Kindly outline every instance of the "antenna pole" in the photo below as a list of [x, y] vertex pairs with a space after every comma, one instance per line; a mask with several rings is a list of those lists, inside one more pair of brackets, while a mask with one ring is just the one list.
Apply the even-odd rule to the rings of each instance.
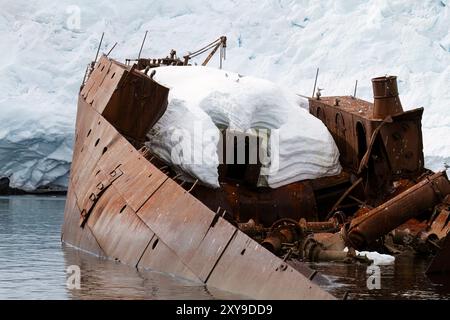
[[96, 55], [94, 60], [94, 64], [97, 60], [98, 56], [101, 46], [104, 35], [104, 32], [103, 32], [100, 40]]
[[104, 35], [104, 33], [103, 31], [99, 44], [94, 61], [91, 62], [90, 65], [87, 75], [87, 78], [85, 75], [85, 79], [88, 78], [94, 69], [96, 61], [97, 61], [98, 56], [101, 46]]
[[146, 31], [144, 37], [143, 41], [142, 42], [138, 56], [138, 59], [140, 59], [141, 53], [146, 39], [148, 31]]
[[317, 83], [318, 76], [319, 72], [319, 68], [317, 68], [316, 73], [314, 85], [312, 94], [312, 98], [314, 98], [314, 95]]
[[356, 80], [354, 89], [354, 93], [353, 97], [356, 98], [356, 94], [357, 90], [358, 80]]
[[117, 41], [113, 46], [108, 52], [106, 55], [106, 56], [110, 56], [109, 55], [116, 46], [117, 45]]

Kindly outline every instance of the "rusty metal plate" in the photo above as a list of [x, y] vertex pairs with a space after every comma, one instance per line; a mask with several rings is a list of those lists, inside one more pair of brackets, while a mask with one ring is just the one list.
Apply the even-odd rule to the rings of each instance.
[[[83, 151], [78, 161], [77, 166], [72, 168], [73, 172], [72, 178], [71, 182], [72, 182], [74, 188], [74, 192], [79, 199], [83, 198], [86, 193], [88, 188], [92, 185], [91, 180], [90, 182], [92, 176], [95, 176], [96, 172], [94, 172], [96, 165], [94, 161], [90, 161], [90, 153]], [[77, 170], [78, 166], [81, 170]], [[81, 206], [81, 204], [78, 205]]]
[[[86, 137], [83, 145], [80, 150], [75, 162], [72, 165], [72, 170], [74, 173], [72, 176], [72, 180], [74, 184], [75, 191], [79, 198], [83, 198], [83, 196], [91, 186], [90, 177], [98, 174], [98, 170], [94, 172], [94, 168], [101, 157], [107, 154], [109, 149], [113, 145], [121, 140], [121, 136], [115, 130], [107, 121], [101, 118], [101, 120], [97, 121], [91, 129], [90, 134]], [[112, 170], [104, 173], [109, 174]], [[80, 207], [84, 206], [79, 203]]]
[[76, 246], [78, 247], [85, 251], [93, 254], [100, 257], [107, 257], [107, 255], [99, 244], [92, 231], [89, 227], [87, 227], [83, 229], [79, 228], [82, 230], [78, 245]]
[[440, 239], [445, 238], [449, 232], [450, 230], [450, 219], [449, 221], [450, 212], [443, 208], [432, 224], [429, 232], [434, 234]]
[[449, 273], [450, 271], [450, 236], [447, 236], [443, 243], [441, 249], [438, 253], [433, 259], [428, 268], [426, 272], [427, 274], [442, 273]]
[[[98, 115], [94, 125], [91, 126], [84, 140], [85, 140], [81, 148], [79, 147], [77, 141], [76, 146], [79, 150], [76, 159], [74, 154], [74, 160], [72, 164], [72, 170], [77, 172], [83, 170], [88, 161], [92, 161], [98, 164], [104, 172], [108, 173], [112, 171], [122, 163], [122, 159], [126, 159], [129, 153], [137, 152], [133, 146], [124, 138], [102, 117]], [[98, 138], [99, 140], [97, 146], [94, 146]], [[87, 109], [92, 109], [89, 105]]]
[[[309, 99], [310, 105], [310, 111], [311, 107], [318, 108], [322, 108], [322, 110], [334, 108], [334, 112], [338, 112], [343, 111], [361, 117], [372, 120], [379, 120], [377, 119], [373, 119], [373, 103], [363, 100], [349, 96], [330, 96], [326, 97], [321, 97], [320, 100], [314, 99]], [[336, 118], [329, 116], [326, 118], [333, 122]], [[339, 105], [337, 106], [335, 105], [336, 99], [339, 99]], [[317, 114], [317, 110], [316, 113], [311, 113], [315, 115]]]
[[187, 264], [198, 276], [205, 283], [224, 250], [229, 243], [233, 236], [238, 231], [235, 227], [221, 217], [217, 216], [217, 222], [213, 223], [192, 257]]
[[112, 171], [121, 163], [122, 157], [126, 157], [127, 153], [122, 153], [122, 151], [133, 152], [137, 152], [130, 143], [118, 133], [116, 129], [101, 116], [96, 113], [92, 108], [84, 102], [81, 102], [79, 112], [86, 112], [89, 116], [89, 126], [85, 126], [84, 130], [78, 129], [78, 141], [76, 141], [72, 166], [72, 171], [79, 172], [85, 165], [89, 161], [94, 161], [96, 164], [100, 158], [106, 158], [102, 167], [105, 171]]
[[214, 218], [215, 214], [181, 187], [175, 182], [171, 180], [167, 180], [142, 207], [137, 213], [148, 226], [170, 247], [174, 250], [177, 255], [185, 261], [189, 261], [204, 237], [205, 237]]
[[105, 173], [100, 170], [97, 166], [94, 170], [95, 174], [91, 175], [83, 186], [87, 188], [80, 191], [81, 196], [79, 196], [77, 202], [81, 211], [82, 216], [80, 221], [80, 225], [83, 226], [88, 218], [92, 210], [99, 200], [102, 195], [109, 189], [112, 183], [117, 179], [121, 177], [122, 173], [119, 167], [113, 171], [109, 173]]
[[67, 195], [66, 206], [65, 211], [64, 222], [62, 228], [62, 241], [68, 244], [79, 248], [83, 250], [102, 257], [106, 257], [106, 255], [100, 246], [89, 228], [79, 228], [78, 224], [80, 217], [81, 212], [76, 203], [77, 202], [75, 194], [72, 191], [73, 187], [69, 185], [69, 189]]
[[75, 137], [73, 151], [73, 159], [77, 159], [76, 158], [80, 150], [82, 145], [84, 144], [84, 139], [86, 134], [84, 131], [86, 126], [85, 117], [82, 115], [85, 115], [84, 109], [88, 109], [84, 100], [80, 97], [79, 98], [77, 112], [76, 124]]
[[158, 189], [168, 178], [167, 176], [154, 166], [137, 151], [128, 153], [122, 160], [124, 161], [120, 168], [124, 174], [121, 178], [114, 182], [114, 185], [132, 208], [137, 212], [142, 206]]
[[[121, 74], [121, 79], [117, 84], [113, 83], [109, 84], [105, 78], [105, 82], [99, 90], [99, 94], [101, 98], [94, 100], [94, 107], [120, 132], [126, 136], [136, 140], [143, 141], [148, 131], [159, 119], [165, 111], [167, 106], [167, 100], [169, 89], [158, 84], [142, 73], [134, 70], [129, 70]], [[123, 70], [124, 66], [117, 66], [118, 70]], [[116, 71], [120, 74], [122, 72]]]
[[[79, 95], [78, 105], [76, 129], [76, 133], [83, 138], [87, 136], [89, 131], [93, 126], [100, 118], [100, 115]], [[81, 115], [78, 117], [79, 113]]]
[[127, 76], [129, 72], [123, 66], [119, 66], [115, 63], [111, 63], [105, 77], [97, 89], [94, 94], [89, 93], [88, 98], [86, 99], [88, 103], [92, 104], [93, 108], [100, 114], [102, 114], [105, 108], [110, 101], [113, 94], [118, 86], [124, 81]]
[[[102, 56], [97, 66], [92, 73], [89, 78], [87, 84], [89, 84], [90, 78], [93, 78], [92, 84], [87, 89], [85, 93], [82, 93], [83, 98], [90, 104], [92, 104], [92, 99], [95, 95], [98, 89], [102, 84], [104, 80], [107, 76], [112, 64], [110, 60], [103, 56]], [[101, 60], [101, 65], [99, 64]]]
[[308, 180], [309, 184], [310, 184], [314, 191], [316, 191], [328, 188], [334, 187], [339, 185], [346, 184], [350, 182], [350, 174], [344, 171], [343, 170], [340, 174], [333, 176], [331, 176], [323, 177], [311, 180]]
[[424, 162], [421, 125], [421, 120], [423, 109], [416, 109], [401, 114], [400, 116], [393, 117], [394, 122], [387, 124], [380, 129], [380, 133], [383, 140], [391, 168], [393, 174], [400, 175], [407, 175], [408, 173], [421, 172], [423, 169]]
[[111, 128], [106, 128], [106, 125], [104, 129], [99, 135], [95, 143], [93, 143], [93, 149], [88, 151], [92, 153], [92, 160], [96, 163], [107, 153], [114, 144], [118, 143], [121, 138], [119, 134], [115, 131], [111, 130]]
[[81, 208], [83, 215], [89, 212], [90, 209], [97, 199], [98, 194], [99, 194], [115, 180], [120, 177], [121, 173], [120, 169], [116, 168], [106, 171], [106, 172], [96, 165], [99, 154], [95, 153], [89, 157], [90, 154], [87, 145], [85, 150], [81, 149], [79, 158], [77, 163], [72, 165], [74, 169], [71, 179], [74, 186], [74, 191], [78, 199], [78, 206]]
[[76, 203], [77, 201], [76, 197], [73, 191], [74, 189], [71, 183], [69, 184], [65, 206], [64, 221], [62, 228], [62, 241], [69, 243], [74, 246], [78, 246], [79, 242], [80, 234], [82, 231], [75, 227], [80, 216], [80, 211], [78, 208]]
[[207, 285], [221, 288], [221, 289], [235, 292], [258, 299], [296, 299], [308, 299], [312, 300], [321, 299], [333, 299], [334, 297], [309, 280], [302, 274], [262, 247], [242, 232], [238, 231], [225, 250], [208, 280]]
[[91, 128], [90, 133], [85, 137], [76, 142], [75, 146], [76, 148], [77, 154], [73, 157], [71, 169], [74, 173], [80, 173], [85, 170], [85, 166], [90, 164], [88, 162], [92, 158], [92, 154], [91, 149], [93, 149], [95, 142], [91, 141], [94, 139]]
[[93, 158], [96, 163], [101, 156], [107, 152], [109, 147], [121, 138], [119, 133], [105, 120], [101, 116], [98, 121], [95, 123], [91, 129], [91, 133], [86, 137], [84, 145], [84, 150], [89, 152]]
[[83, 98], [86, 99], [91, 95], [92, 96], [103, 81], [111, 64], [110, 60], [103, 55], [99, 60], [94, 69], [80, 93]]
[[305, 218], [310, 221], [317, 221], [317, 207], [313, 191], [308, 181], [294, 183], [274, 189], [268, 188], [259, 188], [257, 192], [250, 186], [239, 184], [234, 180], [223, 179], [221, 182], [221, 188], [213, 189], [203, 186], [196, 186], [192, 194], [210, 209], [215, 212], [219, 206], [220, 207], [230, 213], [236, 221], [245, 222], [252, 218], [256, 222], [268, 227], [281, 218], [287, 217], [295, 219]]
[[83, 100], [106, 119], [119, 131], [123, 134], [136, 140], [143, 140], [148, 131], [162, 115], [165, 111], [167, 106], [167, 100], [169, 89], [157, 83], [144, 74], [134, 70], [134, 68], [121, 64], [116, 61], [110, 60], [103, 56], [90, 76], [85, 86], [80, 93], [79, 99]]
[[76, 134], [74, 146], [72, 164], [71, 171], [75, 171], [75, 166], [79, 163], [78, 159], [82, 156], [81, 151], [83, 147], [86, 142], [85, 140], [91, 136], [93, 124], [94, 123], [98, 122], [99, 115], [80, 97], [78, 105], [78, 110], [77, 114], [83, 114], [84, 116], [80, 117], [77, 121]]
[[95, 236], [98, 242], [108, 257], [122, 262], [129, 265], [136, 266], [154, 234], [140, 219], [113, 187], [109, 187], [101, 196], [95, 205], [89, 218], [87, 224], [90, 228]]
[[188, 268], [176, 254], [176, 253], [167, 246], [162, 240], [155, 236], [151, 241], [138, 264], [138, 268], [149, 269], [159, 271], [163, 271], [167, 273], [173, 274], [193, 281], [200, 282], [199, 278]]
[[132, 145], [123, 137], [119, 137], [119, 139], [115, 140], [108, 148], [107, 152], [100, 158], [97, 164], [104, 172], [111, 172], [122, 165], [124, 160], [126, 160], [131, 153], [135, 153], [136, 151]]

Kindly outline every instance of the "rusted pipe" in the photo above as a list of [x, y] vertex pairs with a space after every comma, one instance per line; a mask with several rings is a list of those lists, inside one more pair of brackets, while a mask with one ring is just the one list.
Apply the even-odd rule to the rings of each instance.
[[336, 218], [332, 217], [328, 221], [320, 222], [307, 222], [304, 218], [300, 219], [299, 224], [301, 228], [315, 233], [330, 232], [334, 232], [339, 231], [339, 222]]
[[294, 225], [287, 225], [281, 227], [270, 233], [268, 237], [264, 239], [261, 245], [273, 253], [278, 255], [281, 251], [283, 243], [293, 243], [299, 239], [299, 235]]
[[316, 257], [317, 261], [324, 262], [330, 262], [332, 261], [337, 262], [341, 262], [350, 261], [351, 259], [348, 254], [347, 252], [335, 250], [319, 250]]
[[385, 203], [373, 209], [364, 215], [360, 217], [353, 219], [350, 224], [345, 225], [342, 230], [346, 243], [350, 246], [356, 249], [363, 249], [368, 245], [407, 221], [439, 203], [447, 194], [450, 194], [450, 183], [447, 178], [445, 172], [438, 172], [426, 178]]
[[397, 114], [403, 112], [402, 106], [398, 95], [397, 80], [396, 76], [383, 76], [383, 77], [372, 78], [372, 84], [374, 97], [374, 101], [373, 114], [374, 118], [384, 119], [386, 116], [391, 115]]

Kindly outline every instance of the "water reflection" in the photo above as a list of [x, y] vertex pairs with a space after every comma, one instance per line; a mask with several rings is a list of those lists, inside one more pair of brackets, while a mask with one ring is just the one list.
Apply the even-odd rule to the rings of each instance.
[[[236, 299], [241, 297], [161, 273], [139, 270], [110, 260], [102, 259], [61, 244], [60, 239], [60, 230], [63, 220], [65, 197], [12, 196], [8, 197], [0, 197], [0, 253], [0, 299], [217, 299]], [[68, 275], [65, 270], [71, 265], [78, 265], [81, 270], [81, 288], [69, 290], [66, 285]]]
[[66, 245], [64, 248], [64, 254], [66, 266], [72, 265], [76, 265], [80, 266], [81, 272], [81, 290], [68, 290], [69, 297], [72, 299], [234, 299], [240, 297], [235, 295], [208, 288], [200, 284], [165, 274], [157, 272], [136, 269], [110, 260], [101, 259], [79, 251]]
[[[65, 197], [10, 196], [0, 198], [0, 299], [216, 299], [238, 299], [242, 297], [217, 290], [161, 273], [139, 270], [110, 260], [102, 259], [61, 244], [60, 239], [60, 230], [63, 220]], [[450, 299], [448, 277], [443, 278], [448, 282], [443, 284], [441, 279], [429, 279], [424, 274], [428, 261], [408, 256], [397, 257], [395, 265], [381, 267], [381, 290], [368, 290], [366, 283], [367, 277], [365, 265], [328, 264], [324, 263], [310, 265], [321, 271], [331, 280], [327, 289], [338, 297], [342, 297], [348, 290], [350, 298], [363, 299], [407, 299], [411, 298], [426, 299]], [[66, 285], [67, 277], [66, 268], [71, 265], [79, 265], [81, 270], [81, 289], [69, 290]]]
[[430, 260], [413, 256], [414, 255], [403, 254], [396, 257], [395, 264], [386, 266], [380, 266], [380, 290], [375, 289], [369, 290], [367, 284], [367, 280], [370, 274], [367, 274], [367, 266], [360, 264], [349, 265], [345, 264], [317, 263], [311, 263], [310, 267], [323, 272], [333, 283], [326, 288], [338, 297], [343, 297], [347, 291], [350, 299], [450, 299], [450, 287], [448, 282], [448, 276], [443, 278], [447, 280], [447, 284], [442, 282], [442, 277], [431, 279], [426, 276], [425, 272]]

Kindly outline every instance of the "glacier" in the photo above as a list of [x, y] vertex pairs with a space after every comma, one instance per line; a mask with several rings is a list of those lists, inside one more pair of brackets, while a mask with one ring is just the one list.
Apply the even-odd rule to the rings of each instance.
[[[450, 2], [446, 0], [411, 1], [407, 0], [336, 0], [289, 0], [236, 1], [230, 0], [218, 0], [210, 2], [196, 0], [184, 1], [98, 1], [0, 0], [0, 168], [0, 177], [9, 177], [12, 187], [30, 190], [43, 186], [67, 186], [74, 134], [77, 94], [86, 66], [94, 57], [101, 33], [106, 32], [101, 52], [107, 52], [114, 43], [119, 43], [110, 56], [120, 60], [137, 57], [145, 30], [149, 32], [142, 56], [166, 56], [173, 47], [181, 56], [188, 50], [194, 50], [224, 34], [228, 37], [227, 58], [223, 68], [242, 74], [268, 79], [293, 92], [307, 95], [311, 94], [316, 68], [320, 68], [318, 84], [324, 95], [345, 95], [353, 93], [354, 81], [358, 80], [358, 97], [372, 101], [370, 78], [386, 74], [398, 75], [400, 96], [405, 110], [424, 106], [423, 128], [425, 163], [430, 169], [439, 170], [450, 164], [450, 43]], [[218, 66], [218, 56], [210, 60], [210, 66]]]

